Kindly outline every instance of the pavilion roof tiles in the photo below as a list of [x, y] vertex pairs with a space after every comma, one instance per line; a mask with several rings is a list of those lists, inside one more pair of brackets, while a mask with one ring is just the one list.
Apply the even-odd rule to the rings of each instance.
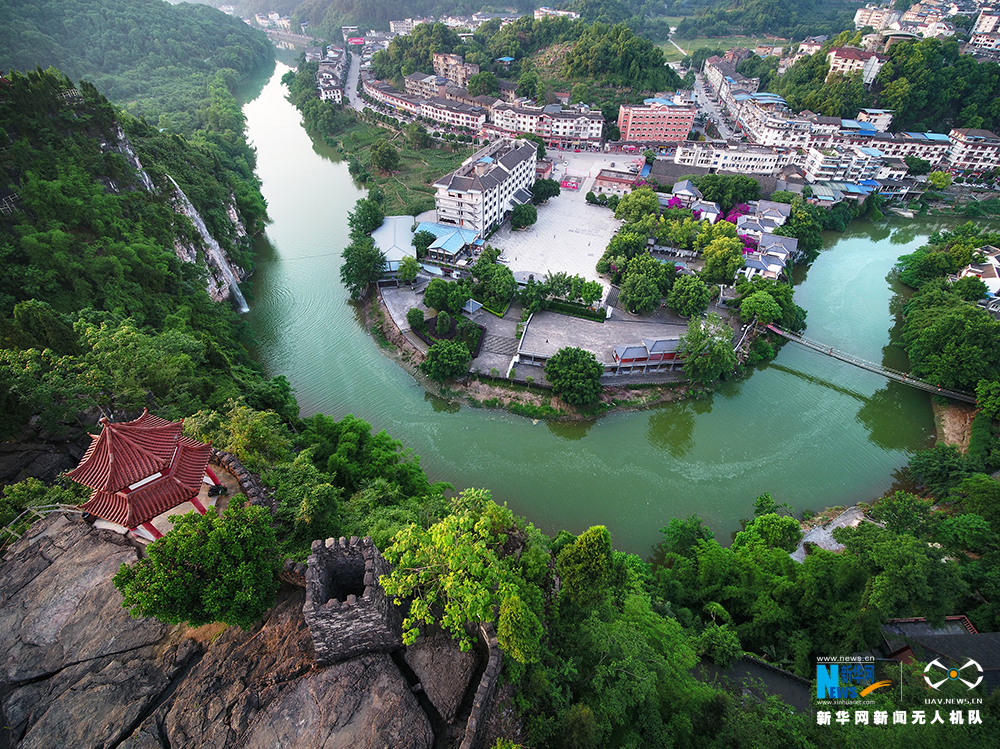
[[200, 490], [211, 450], [211, 446], [181, 435], [182, 422], [170, 422], [145, 412], [134, 421], [114, 423], [102, 418], [103, 429], [100, 435], [94, 437], [79, 466], [68, 474], [71, 478], [93, 489], [90, 499], [81, 506], [81, 510], [129, 528], [135, 528], [195, 496]]
[[114, 423], [102, 418], [103, 429], [100, 435], [95, 437], [78, 466], [67, 474], [72, 479], [98, 491], [118, 491], [165, 468], [173, 454], [175, 444], [180, 436], [182, 426], [181, 422], [171, 422], [145, 412], [135, 421]]

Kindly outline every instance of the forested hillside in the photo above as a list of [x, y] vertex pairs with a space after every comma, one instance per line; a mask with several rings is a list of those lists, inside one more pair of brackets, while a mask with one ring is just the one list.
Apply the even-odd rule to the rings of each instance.
[[[837, 76], [827, 84], [826, 79], [829, 69], [825, 53], [835, 44], [842, 44], [855, 35], [850, 32], [824, 46], [822, 51], [798, 63], [780, 78], [775, 78], [769, 89], [781, 94], [795, 112], [806, 109], [828, 116], [853, 117], [862, 107], [877, 107], [894, 110], [892, 131], [924, 131], [947, 132], [953, 127], [997, 130], [1000, 126], [1000, 65], [994, 62], [978, 62], [968, 55], [960, 55], [957, 42], [929, 39], [894, 44], [887, 52], [889, 58], [870, 90], [863, 86], [860, 74], [849, 77]], [[761, 72], [741, 66], [740, 71], [750, 75]]]
[[832, 35], [853, 26], [852, 20], [856, 7], [845, 2], [821, 0], [753, 0], [726, 2], [676, 0], [665, 4], [667, 15], [687, 16], [678, 23], [676, 34], [680, 38], [723, 36], [734, 34], [773, 34], [786, 38], [799, 40], [807, 36], [823, 34]]
[[[238, 203], [252, 233], [263, 228], [264, 206], [253, 180], [252, 164], [241, 165], [247, 176], [238, 180], [220, 158], [226, 156], [222, 146], [164, 133], [116, 110], [94, 87], [82, 82], [77, 89], [57, 71], [8, 75], [0, 88], [0, 193], [8, 209], [0, 215], [0, 251], [4, 272], [0, 276], [0, 437], [15, 435], [35, 413], [51, 432], [75, 424], [79, 411], [155, 409], [165, 415], [181, 416], [208, 405], [219, 406], [240, 395], [261, 407], [294, 412], [288, 386], [281, 378], [267, 384], [245, 350], [251, 334], [227, 304], [214, 304], [207, 295], [204, 266], [180, 261], [174, 251], [176, 241], [201, 242], [191, 222], [171, 207], [172, 176], [196, 205], [211, 206], [204, 219], [223, 244], [235, 238], [225, 210], [237, 189], [246, 191]], [[156, 188], [148, 192], [128, 155], [123, 132]], [[248, 245], [241, 260], [249, 262]]]
[[159, 0], [0, 0], [0, 69], [25, 71], [53, 66], [74, 80], [85, 79], [95, 84], [104, 96], [159, 126], [186, 133], [206, 127], [212, 99], [206, 87], [219, 69], [230, 69], [238, 80], [273, 59], [273, 48], [263, 33], [209, 6], [185, 4], [175, 6]]

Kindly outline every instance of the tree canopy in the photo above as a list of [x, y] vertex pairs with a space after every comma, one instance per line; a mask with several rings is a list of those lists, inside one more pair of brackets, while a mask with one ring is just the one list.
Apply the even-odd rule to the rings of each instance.
[[553, 391], [571, 405], [580, 406], [592, 406], [599, 401], [602, 391], [600, 380], [604, 369], [592, 353], [579, 348], [567, 347], [560, 350], [548, 360], [545, 366], [546, 380], [552, 385]]
[[125, 606], [133, 617], [151, 616], [168, 623], [187, 623], [194, 627], [218, 621], [250, 629], [273, 603], [278, 584], [279, 563], [275, 536], [269, 512], [263, 508], [244, 504], [234, 496], [220, 519], [212, 508], [203, 516], [193, 512], [172, 519], [175, 528], [147, 547], [147, 557], [131, 565], [123, 565], [114, 578], [114, 584], [122, 593]]

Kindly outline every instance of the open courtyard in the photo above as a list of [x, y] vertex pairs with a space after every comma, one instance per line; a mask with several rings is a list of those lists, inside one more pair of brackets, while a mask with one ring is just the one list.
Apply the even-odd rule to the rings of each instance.
[[623, 155], [585, 152], [549, 151], [546, 157], [557, 163], [552, 179], [560, 181], [567, 175], [579, 177], [581, 186], [577, 191], [563, 189], [560, 195], [539, 206], [537, 224], [522, 230], [512, 232], [508, 222], [489, 239], [489, 244], [501, 250], [512, 271], [534, 273], [538, 279], [550, 272], [563, 272], [602, 282], [607, 289], [607, 280], [599, 278], [595, 266], [621, 222], [615, 219], [612, 211], [604, 207], [586, 204], [585, 198], [599, 172], [614, 162], [618, 168], [623, 168], [631, 157]]

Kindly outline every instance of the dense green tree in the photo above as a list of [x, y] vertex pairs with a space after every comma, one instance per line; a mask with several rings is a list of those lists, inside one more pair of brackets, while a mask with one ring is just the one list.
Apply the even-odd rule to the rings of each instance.
[[760, 183], [752, 177], [745, 175], [723, 175], [709, 174], [695, 179], [698, 189], [702, 192], [704, 200], [718, 203], [721, 209], [726, 212], [739, 203], [746, 203], [760, 198]]
[[421, 150], [430, 147], [431, 143], [431, 139], [425, 127], [416, 121], [406, 126], [406, 130], [407, 140], [411, 148]]
[[470, 95], [474, 96], [489, 95], [494, 95], [498, 94], [498, 84], [496, 76], [492, 72], [484, 71], [472, 76], [469, 80], [467, 85], [467, 89]]
[[375, 141], [371, 146], [369, 153], [370, 162], [373, 168], [385, 173], [390, 173], [398, 168], [399, 164], [399, 154], [395, 147], [383, 138]]
[[659, 213], [660, 207], [657, 194], [650, 187], [639, 187], [629, 193], [622, 198], [615, 210], [615, 218], [633, 224], [651, 214], [655, 215]]
[[426, 257], [428, 248], [437, 238], [432, 232], [425, 230], [414, 232], [411, 242], [416, 250], [418, 260]]
[[534, 204], [538, 204], [546, 202], [550, 198], [558, 196], [561, 191], [559, 183], [555, 180], [551, 179], [540, 179], [535, 181], [531, 189]]
[[681, 337], [678, 349], [679, 354], [684, 358], [683, 372], [694, 382], [707, 384], [733, 371], [738, 363], [733, 345], [733, 332], [731, 327], [715, 313], [710, 313], [706, 319], [692, 319], [685, 335]]
[[926, 487], [927, 491], [938, 498], [944, 498], [950, 489], [958, 484], [971, 473], [964, 455], [953, 445], [938, 443], [933, 448], [917, 452], [909, 460], [909, 471], [915, 479]]
[[620, 301], [624, 307], [633, 313], [644, 313], [653, 310], [659, 303], [662, 295], [656, 283], [646, 275], [639, 273], [629, 273], [620, 287]]
[[541, 640], [544, 633], [542, 626], [534, 612], [515, 594], [506, 597], [501, 604], [497, 626], [497, 639], [501, 649], [517, 661], [525, 664], [538, 662], [541, 657]]
[[984, 298], [988, 295], [988, 289], [986, 285], [982, 280], [975, 276], [970, 275], [961, 278], [952, 284], [952, 290], [961, 298], [966, 301], [974, 302]]
[[919, 158], [915, 156], [907, 156], [903, 157], [908, 169], [908, 174], [914, 176], [920, 176], [928, 174], [932, 171], [932, 164], [928, 161]]
[[412, 307], [407, 312], [407, 322], [411, 329], [417, 332], [423, 332], [426, 324], [423, 311], [416, 307]]
[[953, 178], [950, 173], [941, 171], [932, 171], [927, 176], [927, 183], [937, 190], [944, 190], [952, 184]]
[[781, 319], [782, 313], [781, 308], [771, 295], [766, 290], [759, 290], [751, 293], [744, 298], [740, 305], [740, 314], [743, 321], [747, 323], [755, 318], [762, 326]]
[[592, 406], [598, 402], [603, 391], [600, 379], [604, 371], [603, 367], [592, 353], [579, 348], [567, 347], [561, 349], [545, 363], [545, 379], [552, 385], [553, 391], [569, 404], [576, 406]]
[[564, 547], [558, 555], [559, 571], [563, 586], [562, 593], [572, 601], [582, 601], [598, 599], [604, 595], [611, 571], [613, 551], [609, 534], [605, 526], [594, 526], [583, 533], [572, 543]]
[[280, 565], [270, 513], [266, 509], [242, 503], [238, 497], [233, 497], [221, 518], [211, 509], [203, 516], [193, 512], [173, 519], [174, 528], [162, 538], [147, 546], [147, 557], [131, 565], [122, 565], [113, 582], [123, 595], [123, 606], [135, 617], [151, 616], [171, 624], [186, 623], [193, 627], [219, 621], [249, 630], [272, 605], [277, 588]]
[[343, 251], [340, 273], [341, 282], [348, 290], [353, 299], [360, 300], [367, 292], [368, 288], [382, 278], [386, 272], [388, 266], [385, 256], [369, 235], [351, 242]]
[[510, 217], [511, 227], [514, 231], [534, 224], [537, 220], [537, 210], [535, 206], [531, 204], [522, 204], [514, 207]]
[[[465, 630], [465, 622], [495, 622], [497, 609], [507, 598], [518, 593], [517, 581], [505, 561], [501, 550], [510, 533], [515, 530], [513, 514], [507, 508], [496, 505], [487, 490], [466, 489], [453, 501], [452, 512], [444, 519], [427, 529], [412, 525], [398, 534], [384, 555], [393, 567], [392, 573], [379, 579], [387, 594], [399, 605], [406, 599], [412, 599], [404, 625], [404, 642], [411, 644], [419, 634], [419, 626], [438, 623], [457, 640], [463, 650], [470, 650], [472, 642]], [[507, 643], [529, 648], [523, 655], [530, 655], [530, 638], [534, 629], [527, 621], [517, 622], [519, 632]], [[516, 641], [524, 636], [525, 642]]]
[[420, 263], [413, 256], [405, 256], [399, 265], [398, 272], [399, 281], [409, 284], [413, 282], [421, 269]]
[[384, 222], [384, 212], [379, 202], [371, 198], [362, 198], [356, 202], [354, 211], [348, 214], [348, 224], [352, 239], [357, 239], [369, 235]]
[[465, 343], [458, 341], [449, 341], [445, 340], [434, 343], [428, 351], [427, 357], [420, 365], [420, 369], [431, 379], [442, 383], [449, 379], [455, 379], [467, 374], [471, 355]]
[[977, 383], [975, 391], [978, 406], [981, 412], [985, 413], [991, 420], [997, 420], [1000, 416], [1000, 381], [982, 380]]
[[443, 310], [439, 312], [436, 320], [435, 331], [438, 336], [442, 337], [446, 335], [451, 331], [452, 323], [451, 317], [447, 312]]
[[743, 241], [737, 238], [722, 237], [713, 240], [701, 251], [705, 264], [701, 273], [703, 279], [706, 283], [719, 284], [731, 284], [735, 277], [736, 273], [743, 265]]
[[676, 312], [685, 317], [692, 317], [705, 311], [708, 307], [711, 297], [711, 292], [702, 279], [696, 276], [682, 276], [675, 281], [667, 299], [667, 304]]

